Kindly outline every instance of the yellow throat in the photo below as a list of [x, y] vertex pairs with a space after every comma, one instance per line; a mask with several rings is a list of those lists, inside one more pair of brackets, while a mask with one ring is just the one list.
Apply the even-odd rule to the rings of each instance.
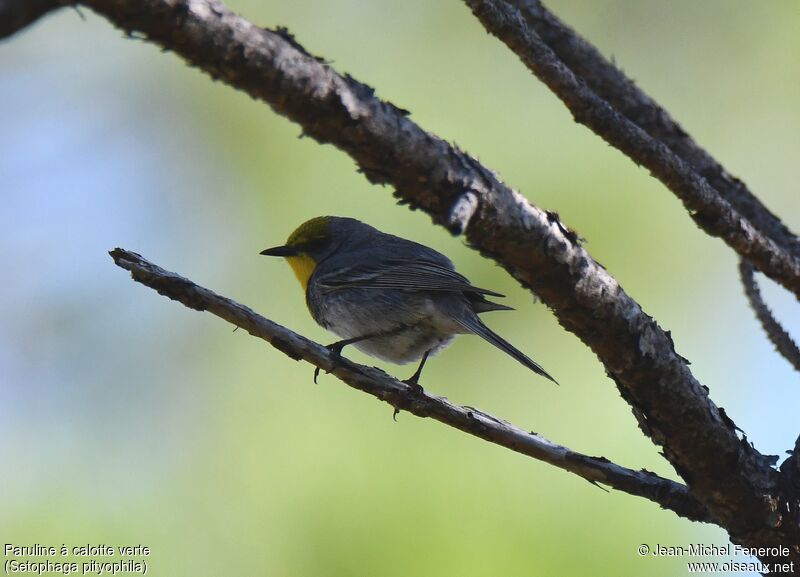
[[305, 292], [307, 290], [308, 282], [316, 266], [316, 262], [307, 254], [301, 254], [296, 256], [291, 256], [285, 257], [287, 261]]
[[[319, 238], [324, 237], [327, 233], [330, 217], [324, 216], [310, 219], [299, 226], [289, 237], [286, 244], [289, 246], [301, 245], [306, 242]], [[307, 291], [308, 282], [316, 267], [316, 263], [312, 257], [307, 254], [302, 253], [298, 255], [285, 257], [302, 287], [304, 291]]]

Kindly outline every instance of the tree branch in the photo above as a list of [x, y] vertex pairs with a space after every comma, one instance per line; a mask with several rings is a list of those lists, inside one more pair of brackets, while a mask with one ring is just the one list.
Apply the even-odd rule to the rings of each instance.
[[117, 248], [109, 253], [116, 264], [129, 271], [134, 280], [192, 309], [208, 312], [231, 323], [264, 340], [291, 358], [298, 360], [302, 359], [323, 370], [328, 371], [347, 384], [393, 406], [423, 418], [428, 417], [479, 438], [570, 472], [595, 484], [603, 484], [624, 492], [647, 499], [688, 519], [709, 522], [709, 516], [705, 509], [689, 492], [685, 486], [647, 471], [636, 471], [622, 467], [603, 458], [580, 454], [476, 409], [454, 405], [445, 398], [416, 393], [409, 385], [397, 380], [376, 368], [363, 366], [344, 359], [336, 360], [327, 348], [267, 319], [248, 308], [151, 263], [136, 253]]
[[796, 256], [800, 254], [800, 241], [747, 187], [743, 182], [733, 176], [715, 159], [692, 139], [667, 111], [651, 98], [610, 61], [603, 57], [599, 51], [551, 12], [538, 0], [506, 0], [506, 4], [516, 7], [520, 12], [527, 25], [533, 28], [559, 59], [584, 81], [591, 90], [651, 136], [667, 145], [672, 151], [687, 162], [740, 213], [765, 235]]
[[740, 277], [744, 287], [745, 293], [751, 306], [768, 337], [778, 351], [796, 370], [800, 372], [800, 350], [789, 335], [775, 318], [763, 299], [754, 277], [754, 270], [751, 264], [744, 260], [740, 260], [739, 265]]
[[[687, 162], [671, 150], [666, 144], [655, 138], [622, 114], [594, 92], [586, 83], [564, 64], [533, 28], [527, 24], [520, 10], [506, 0], [464, 0], [488, 31], [503, 41], [525, 64], [528, 68], [560, 98], [571, 112], [576, 121], [588, 127], [635, 162], [645, 167], [681, 200], [695, 222], [707, 233], [720, 238], [741, 256], [748, 259], [764, 273], [800, 298], [800, 256], [784, 248], [756, 227], [740, 213]], [[782, 239], [790, 232], [784, 226]]]
[[[781, 471], [785, 476], [789, 485], [793, 487], [796, 494], [800, 494], [800, 437], [798, 437], [792, 450], [788, 452], [789, 456], [781, 465]], [[800, 500], [796, 500], [788, 503], [794, 523], [800, 525]]]
[[50, 11], [62, 6], [62, 2], [58, 0], [0, 0], [0, 39], [8, 37], [28, 26]]

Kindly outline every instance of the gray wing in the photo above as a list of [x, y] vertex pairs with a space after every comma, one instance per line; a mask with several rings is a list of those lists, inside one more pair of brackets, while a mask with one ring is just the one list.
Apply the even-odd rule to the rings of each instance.
[[[324, 290], [329, 292], [346, 288], [363, 288], [460, 292], [470, 295], [486, 295], [500, 297], [505, 295], [489, 290], [473, 286], [467, 278], [442, 264], [426, 260], [388, 259], [377, 265], [359, 264], [331, 271], [318, 279]], [[506, 308], [501, 305], [496, 306]]]

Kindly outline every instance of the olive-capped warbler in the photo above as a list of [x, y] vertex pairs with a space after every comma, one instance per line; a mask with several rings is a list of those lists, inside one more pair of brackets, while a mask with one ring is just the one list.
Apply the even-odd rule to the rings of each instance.
[[261, 255], [285, 257], [306, 293], [306, 303], [315, 321], [344, 339], [328, 347], [338, 355], [344, 346], [351, 344], [369, 355], [398, 364], [421, 360], [418, 369], [406, 382], [416, 385], [427, 358], [450, 344], [457, 334], [475, 334], [502, 350], [533, 371], [555, 382], [543, 368], [484, 325], [477, 313], [511, 308], [487, 300], [484, 295], [502, 297], [499, 293], [473, 286], [465, 277], [455, 272], [453, 263], [441, 253], [420, 244], [382, 232], [356, 219], [328, 216], [308, 220], [291, 233], [285, 245], [263, 250]]

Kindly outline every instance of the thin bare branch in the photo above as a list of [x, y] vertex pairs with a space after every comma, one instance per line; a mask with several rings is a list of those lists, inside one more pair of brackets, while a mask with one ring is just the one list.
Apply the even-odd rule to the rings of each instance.
[[652, 501], [682, 517], [698, 521], [710, 521], [706, 510], [689, 492], [685, 486], [647, 471], [636, 471], [622, 467], [603, 458], [588, 456], [551, 442], [534, 433], [525, 431], [507, 422], [475, 409], [455, 405], [444, 398], [424, 393], [415, 393], [413, 388], [378, 369], [357, 364], [344, 359], [336, 361], [328, 349], [256, 313], [249, 308], [200, 286], [185, 278], [156, 266], [135, 253], [118, 248], [110, 252], [115, 264], [130, 271], [134, 280], [192, 309], [208, 312], [231, 323], [264, 340], [291, 358], [302, 359], [323, 370], [328, 371], [347, 384], [393, 406], [423, 418], [428, 417], [474, 436], [573, 473], [593, 483], [599, 483]]
[[751, 306], [768, 337], [778, 351], [796, 370], [800, 372], [800, 350], [796, 344], [775, 318], [771, 311], [765, 303], [755, 280], [753, 267], [746, 260], [740, 260], [739, 265], [740, 277], [744, 287], [745, 293]]
[[800, 254], [800, 241], [748, 188], [745, 183], [734, 177], [690, 136], [668, 113], [590, 43], [552, 13], [538, 0], [506, 0], [506, 3], [519, 9], [526, 23], [534, 29], [560, 59], [598, 95], [651, 136], [667, 145], [672, 151], [686, 161], [740, 213], [764, 234], [796, 256]]
[[464, 0], [488, 31], [503, 41], [525, 64], [531, 71], [557, 95], [572, 113], [576, 121], [588, 127], [635, 162], [645, 167], [681, 200], [696, 223], [709, 234], [720, 238], [741, 256], [748, 259], [764, 273], [800, 298], [800, 255], [793, 253], [765, 234], [739, 212], [686, 161], [672, 151], [669, 147], [622, 114], [597, 94], [563, 62], [526, 21], [520, 9], [507, 0]]

